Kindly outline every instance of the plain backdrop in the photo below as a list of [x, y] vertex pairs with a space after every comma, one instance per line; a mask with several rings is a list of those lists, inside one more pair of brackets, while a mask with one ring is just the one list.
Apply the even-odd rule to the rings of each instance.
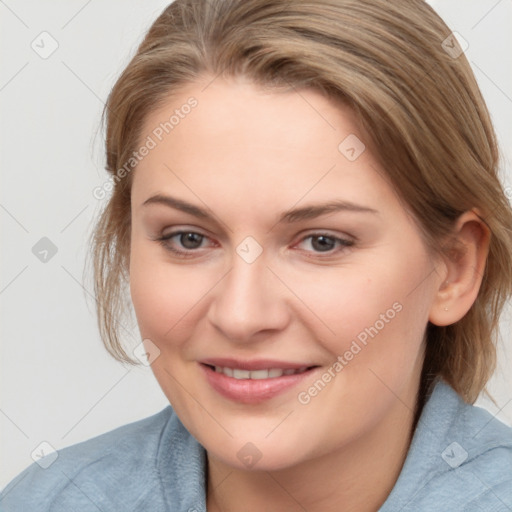
[[[93, 197], [92, 190], [106, 180], [100, 126], [101, 111], [110, 89], [153, 20], [168, 2], [161, 0], [65, 0], [39, 1], [1, 0], [0, 5], [0, 103], [0, 161], [1, 171], [0, 220], [2, 232], [0, 289], [1, 313], [0, 488], [32, 462], [31, 453], [44, 441], [59, 449], [160, 411], [168, 403], [148, 368], [126, 368], [109, 357], [101, 343], [91, 302], [84, 299], [93, 292], [82, 279], [88, 237], [102, 202]], [[511, 160], [512, 102], [512, 69], [510, 55], [512, 44], [512, 2], [508, 0], [440, 0], [431, 2], [451, 28], [467, 42], [466, 53], [488, 104], [503, 150], [503, 177], [512, 198]], [[498, 406], [484, 399], [478, 401], [505, 422], [512, 423], [512, 324], [509, 312], [501, 324], [505, 343], [500, 350], [500, 368], [489, 386]], [[139, 336], [135, 325], [133, 335]]]

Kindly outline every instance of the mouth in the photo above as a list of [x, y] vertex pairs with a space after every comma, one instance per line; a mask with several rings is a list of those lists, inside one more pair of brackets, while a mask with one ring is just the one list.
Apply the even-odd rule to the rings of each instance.
[[248, 380], [246, 379], [257, 380], [270, 379], [282, 377], [283, 375], [288, 376], [302, 373], [306, 371], [310, 368], [305, 366], [300, 368], [294, 369], [288, 368], [290, 369], [274, 368], [249, 371], [244, 369], [207, 365], [217, 373], [221, 373], [229, 377], [239, 380]]
[[256, 404], [270, 399], [296, 386], [319, 367], [300, 364], [266, 361], [259, 361], [247, 362], [220, 360], [201, 361], [200, 366], [211, 388], [224, 397], [236, 402], [248, 404]]

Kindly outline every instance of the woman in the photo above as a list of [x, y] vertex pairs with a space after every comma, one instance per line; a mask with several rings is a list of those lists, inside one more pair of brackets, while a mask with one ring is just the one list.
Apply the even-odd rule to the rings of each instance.
[[[140, 510], [213, 511], [266, 510], [349, 511], [510, 510], [512, 506], [512, 430], [472, 404], [495, 369], [494, 340], [502, 307], [511, 293], [512, 213], [497, 176], [498, 152], [490, 118], [466, 59], [449, 29], [424, 1], [339, 0], [305, 1], [233, 0], [215, 1], [177, 0], [161, 14], [112, 90], [106, 108], [106, 156], [114, 190], [95, 230], [94, 249], [99, 326], [108, 351], [121, 361], [143, 360], [150, 365], [171, 406], [154, 416], [60, 451], [57, 460], [45, 469], [35, 464], [3, 490], [3, 510]], [[124, 348], [119, 335], [128, 287], [144, 347]]]

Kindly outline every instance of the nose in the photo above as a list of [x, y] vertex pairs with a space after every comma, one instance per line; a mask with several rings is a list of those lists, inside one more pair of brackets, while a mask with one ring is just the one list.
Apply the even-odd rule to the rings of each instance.
[[262, 254], [255, 262], [249, 263], [235, 253], [232, 268], [214, 289], [207, 316], [212, 325], [227, 338], [236, 343], [245, 343], [261, 339], [261, 335], [268, 335], [284, 329], [289, 322], [290, 316], [286, 298], [286, 289], [276, 276], [267, 266], [265, 259]]

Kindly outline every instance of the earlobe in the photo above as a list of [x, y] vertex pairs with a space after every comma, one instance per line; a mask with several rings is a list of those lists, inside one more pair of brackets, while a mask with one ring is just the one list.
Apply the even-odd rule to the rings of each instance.
[[438, 289], [430, 311], [429, 322], [439, 326], [444, 326], [452, 324], [460, 320], [469, 310], [477, 298], [483, 277], [489, 248], [490, 236], [490, 231], [476, 209], [466, 212], [460, 216], [455, 225], [446, 255], [443, 259], [446, 266], [446, 277]]

